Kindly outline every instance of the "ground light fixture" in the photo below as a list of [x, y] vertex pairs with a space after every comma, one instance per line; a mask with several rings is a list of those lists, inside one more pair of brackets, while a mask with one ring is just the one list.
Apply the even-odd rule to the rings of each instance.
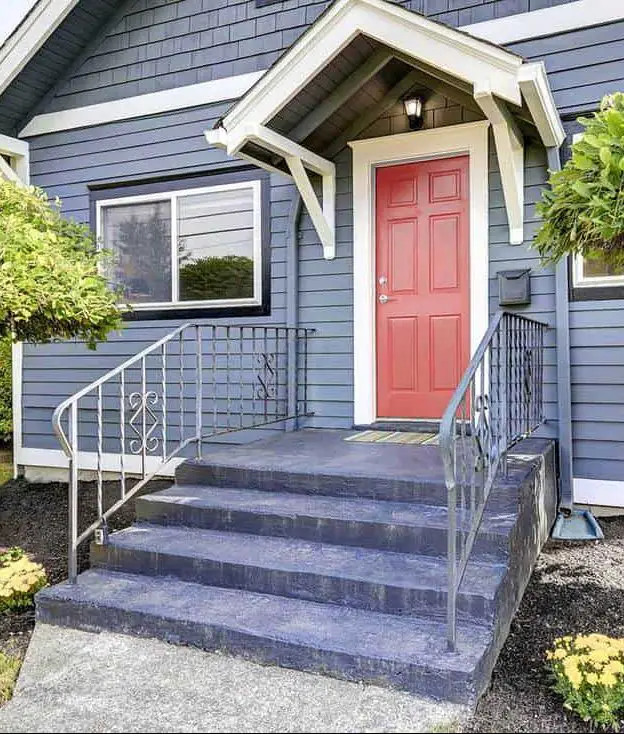
[[405, 97], [403, 101], [406, 116], [408, 117], [410, 130], [418, 130], [422, 128], [423, 122], [422, 110], [423, 106], [422, 98], [415, 96]]

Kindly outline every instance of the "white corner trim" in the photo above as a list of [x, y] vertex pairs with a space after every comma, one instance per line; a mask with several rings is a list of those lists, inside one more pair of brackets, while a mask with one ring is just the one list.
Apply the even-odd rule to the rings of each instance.
[[14, 455], [13, 459], [14, 471], [14, 478], [18, 477], [18, 467], [20, 463], [18, 459], [19, 452], [22, 448], [23, 427], [22, 426], [22, 405], [23, 345], [21, 342], [12, 344], [12, 411], [13, 433], [13, 441]]
[[580, 478], [574, 478], [573, 482], [574, 502], [579, 504], [594, 505], [614, 507], [624, 507], [624, 481], [615, 481]]
[[469, 193], [470, 199], [470, 339], [471, 355], [480, 343], [489, 321], [488, 297], [489, 287], [488, 231], [489, 221], [488, 196], [488, 120], [453, 126], [349, 142], [353, 152], [353, 216], [354, 228], [353, 243], [354, 301], [354, 360], [357, 367], [354, 374], [354, 424], [368, 425], [376, 420], [376, 383], [375, 272], [374, 169], [378, 165], [424, 160], [434, 157], [468, 154], [470, 159]]
[[[17, 463], [21, 466], [30, 466], [69, 469], [69, 459], [62, 450], [44, 449], [21, 447], [16, 451]], [[98, 463], [98, 457], [96, 452], [78, 452], [78, 470], [97, 471]], [[121, 473], [121, 454], [103, 453], [101, 467], [104, 472]], [[140, 475], [142, 472], [141, 457], [133, 454], [125, 454], [124, 459], [124, 469], [129, 474]], [[173, 477], [175, 470], [185, 459], [177, 456], [158, 472], [158, 476]], [[146, 459], [146, 472], [150, 473], [159, 468], [161, 458], [149, 456]]]
[[121, 99], [82, 107], [37, 115], [19, 132], [19, 137], [24, 138], [66, 130], [103, 124], [195, 107], [212, 103], [236, 99], [244, 94], [263, 76], [264, 72], [258, 71], [239, 75]]
[[77, 4], [79, 0], [40, 0], [37, 4], [27, 15], [23, 21], [0, 49], [0, 94], [2, 94], [10, 84], [66, 17]]
[[570, 31], [616, 21], [624, 19], [624, 4], [619, 0], [579, 0], [553, 7], [536, 10], [472, 24], [460, 27], [462, 30], [476, 37], [499, 44], [506, 44], [522, 40], [546, 36], [550, 36]]

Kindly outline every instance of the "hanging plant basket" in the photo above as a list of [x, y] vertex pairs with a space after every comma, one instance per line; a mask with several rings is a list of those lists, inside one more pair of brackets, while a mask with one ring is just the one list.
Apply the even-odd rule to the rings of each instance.
[[545, 189], [536, 209], [543, 220], [534, 242], [534, 246], [546, 262], [555, 262], [569, 254], [579, 254], [587, 258], [599, 258], [607, 265], [619, 268], [624, 267], [624, 93], [617, 93], [603, 98], [600, 110], [591, 117], [578, 119], [585, 129], [583, 137], [572, 146], [572, 155], [560, 172], [551, 172], [549, 189]]

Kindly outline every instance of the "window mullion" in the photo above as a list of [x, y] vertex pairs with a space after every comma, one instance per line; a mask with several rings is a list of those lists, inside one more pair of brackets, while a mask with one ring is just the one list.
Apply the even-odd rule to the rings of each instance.
[[172, 289], [172, 301], [175, 303], [179, 301], [179, 274], [178, 251], [178, 196], [173, 194], [171, 198], [171, 235]]

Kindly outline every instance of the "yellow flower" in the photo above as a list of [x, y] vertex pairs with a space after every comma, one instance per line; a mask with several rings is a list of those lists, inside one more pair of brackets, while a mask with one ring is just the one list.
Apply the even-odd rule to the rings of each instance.
[[597, 674], [594, 672], [588, 672], [586, 675], [586, 679], [588, 683], [592, 685], [596, 685], [597, 684], [599, 679]]
[[600, 677], [600, 683], [607, 687], [611, 687], [615, 685], [617, 681], [616, 677], [612, 673], [608, 672], [604, 672]]
[[624, 673], [624, 665], [618, 660], [612, 660], [604, 667], [604, 672], [608, 672], [614, 674]]
[[551, 654], [551, 658], [555, 659], [560, 660], [566, 657], [567, 656], [567, 652], [563, 649], [562, 648], [558, 648], [552, 653]]
[[567, 676], [570, 682], [576, 690], [579, 688], [582, 682], [582, 675], [578, 668], [575, 668], [567, 671]]
[[600, 648], [593, 650], [590, 654], [590, 659], [594, 662], [606, 662], [610, 659], [610, 655], [608, 651]]

